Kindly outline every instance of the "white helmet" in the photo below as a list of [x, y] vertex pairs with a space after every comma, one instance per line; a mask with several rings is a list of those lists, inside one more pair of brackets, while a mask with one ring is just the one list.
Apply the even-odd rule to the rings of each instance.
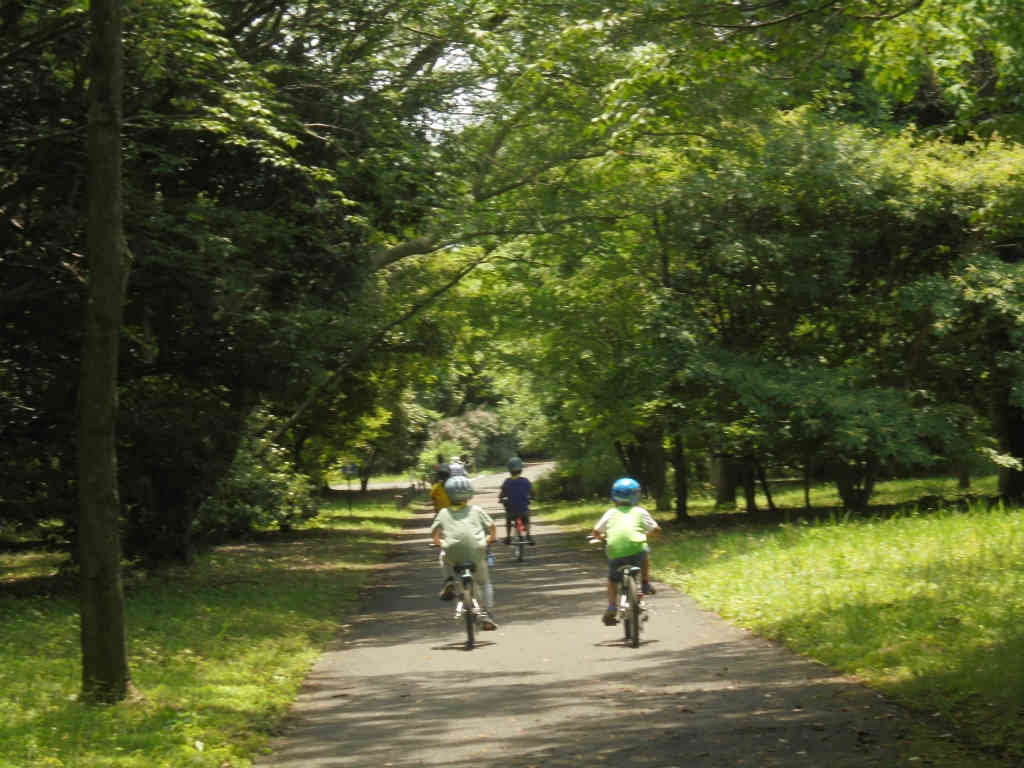
[[444, 484], [445, 491], [451, 501], [456, 502], [464, 502], [469, 500], [475, 493], [471, 480], [466, 475], [453, 475]]

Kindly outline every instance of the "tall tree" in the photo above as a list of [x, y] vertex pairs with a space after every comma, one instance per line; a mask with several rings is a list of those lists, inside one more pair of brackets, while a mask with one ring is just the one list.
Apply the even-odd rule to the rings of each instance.
[[89, 65], [90, 82], [88, 126], [88, 207], [87, 238], [89, 273], [79, 399], [78, 473], [81, 588], [82, 695], [86, 701], [111, 702], [125, 698], [129, 681], [125, 636], [124, 599], [121, 577], [120, 510], [116, 449], [117, 371], [128, 255], [122, 227], [121, 138], [123, 64], [122, 57], [122, 12], [120, 0], [92, 0], [90, 10], [92, 29]]

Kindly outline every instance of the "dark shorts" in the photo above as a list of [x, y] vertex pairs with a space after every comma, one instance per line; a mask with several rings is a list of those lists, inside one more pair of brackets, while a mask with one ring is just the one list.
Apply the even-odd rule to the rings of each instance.
[[527, 521], [529, 520], [529, 510], [514, 511], [506, 508], [506, 519], [510, 521], [519, 518], [521, 518]]
[[647, 559], [647, 552], [643, 551], [633, 555], [612, 559], [608, 561], [609, 571], [609, 580], [616, 583], [621, 581], [621, 574], [617, 570], [624, 565], [631, 565], [642, 566], [643, 562]]

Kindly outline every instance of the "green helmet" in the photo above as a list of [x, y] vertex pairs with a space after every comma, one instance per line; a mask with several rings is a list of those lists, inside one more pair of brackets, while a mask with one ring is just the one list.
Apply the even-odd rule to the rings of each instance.
[[513, 456], [513, 457], [509, 459], [507, 465], [509, 472], [514, 473], [518, 473], [522, 471], [523, 467], [523, 463], [522, 459], [517, 456]]

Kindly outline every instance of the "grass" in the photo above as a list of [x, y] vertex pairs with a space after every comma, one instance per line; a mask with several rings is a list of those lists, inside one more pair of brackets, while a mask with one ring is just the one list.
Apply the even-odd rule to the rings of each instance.
[[[380, 563], [407, 512], [397, 510], [387, 493], [347, 502], [330, 502], [300, 531], [265, 536], [254, 542], [218, 548], [191, 567], [132, 577], [125, 583], [130, 665], [136, 697], [112, 707], [86, 707], [77, 702], [80, 680], [77, 602], [69, 596], [17, 598], [0, 595], [0, 756], [2, 768], [49, 766], [115, 767], [246, 766], [266, 746], [269, 735], [287, 710], [312, 662], [341, 628], [345, 614], [376, 565]], [[25, 553], [3, 561], [5, 575], [14, 566], [21, 574], [45, 572], [49, 566], [36, 564]]]
[[[916, 498], [958, 495], [953, 483], [917, 480], [882, 484], [876, 497], [886, 514], [852, 519], [838, 514], [811, 521], [760, 523], [746, 515], [731, 515], [728, 526], [698, 524], [688, 528], [670, 525], [651, 549], [655, 577], [689, 592], [702, 605], [736, 623], [848, 674], [944, 725], [957, 741], [980, 753], [1019, 764], [1024, 761], [1024, 599], [1024, 511], [983, 504], [925, 510], [914, 506], [894, 507]], [[545, 517], [570, 529], [587, 531], [607, 504], [567, 505]], [[802, 489], [775, 497], [776, 505], [795, 502], [794, 520], [803, 502]], [[714, 502], [703, 499], [690, 509], [710, 516]], [[827, 499], [824, 489], [816, 489], [814, 498]]]

